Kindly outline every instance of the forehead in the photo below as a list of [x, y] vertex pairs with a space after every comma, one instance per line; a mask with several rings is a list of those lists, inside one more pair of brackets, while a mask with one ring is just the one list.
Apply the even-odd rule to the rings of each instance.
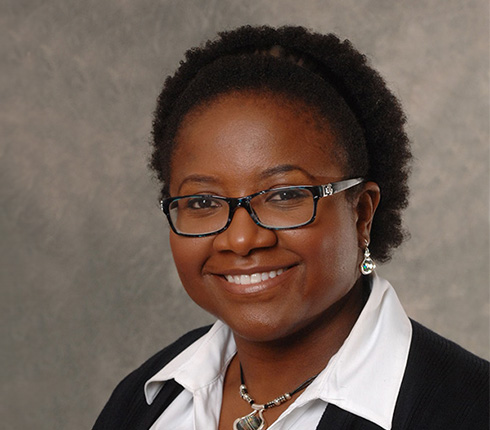
[[264, 171], [274, 171], [277, 167], [286, 165], [297, 166], [315, 178], [342, 177], [342, 153], [328, 122], [306, 104], [280, 96], [251, 93], [233, 93], [221, 96], [192, 110], [183, 120], [176, 137], [176, 146], [171, 161], [170, 187], [175, 189], [188, 175], [201, 175], [215, 176], [217, 180], [227, 181], [230, 177], [239, 182], [257, 182], [259, 177], [263, 177]]

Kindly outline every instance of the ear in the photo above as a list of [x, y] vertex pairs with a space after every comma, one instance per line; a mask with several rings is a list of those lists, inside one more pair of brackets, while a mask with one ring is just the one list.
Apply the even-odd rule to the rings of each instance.
[[370, 232], [375, 212], [380, 200], [380, 190], [378, 185], [374, 182], [369, 181], [363, 184], [363, 189], [357, 197], [356, 202], [357, 221], [356, 225], [358, 233], [358, 238], [359, 246], [362, 250], [370, 241]]

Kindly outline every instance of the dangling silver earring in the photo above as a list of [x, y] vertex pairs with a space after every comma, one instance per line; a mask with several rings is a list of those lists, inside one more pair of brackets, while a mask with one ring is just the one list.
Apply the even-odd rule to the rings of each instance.
[[363, 275], [368, 275], [372, 273], [376, 267], [376, 265], [372, 259], [371, 259], [367, 241], [365, 241], [366, 245], [364, 252], [364, 257], [362, 262], [360, 266], [360, 270]]

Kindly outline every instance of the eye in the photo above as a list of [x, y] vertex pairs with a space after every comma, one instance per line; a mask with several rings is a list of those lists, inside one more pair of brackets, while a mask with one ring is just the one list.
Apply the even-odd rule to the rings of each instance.
[[222, 205], [220, 201], [209, 196], [203, 196], [201, 197], [193, 197], [187, 199], [186, 208], [194, 210], [211, 209], [219, 209]]
[[291, 202], [295, 201], [302, 200], [310, 196], [308, 191], [302, 189], [294, 188], [290, 188], [288, 189], [284, 189], [275, 191], [273, 190], [268, 193], [267, 202], [274, 202], [272, 203], [281, 202]]

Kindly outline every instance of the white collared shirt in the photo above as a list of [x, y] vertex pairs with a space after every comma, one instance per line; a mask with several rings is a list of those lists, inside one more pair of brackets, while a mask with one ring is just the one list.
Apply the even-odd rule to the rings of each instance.
[[[268, 426], [269, 430], [315, 429], [328, 404], [334, 404], [340, 408], [371, 421], [386, 430], [390, 430], [395, 406], [407, 362], [412, 332], [411, 324], [402, 307], [392, 286], [385, 280], [374, 275], [371, 294], [348, 338], [311, 385], [296, 398], [274, 423]], [[185, 388], [156, 421], [150, 430], [215, 430], [218, 426], [222, 397], [223, 383], [227, 367], [237, 350], [231, 330], [218, 320], [208, 332], [172, 360], [145, 384], [146, 401], [151, 404], [165, 382], [173, 378]]]

